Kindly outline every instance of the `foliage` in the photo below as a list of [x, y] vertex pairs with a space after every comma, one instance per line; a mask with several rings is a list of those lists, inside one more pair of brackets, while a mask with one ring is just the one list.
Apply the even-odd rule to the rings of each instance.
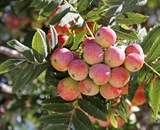
[[[41, 110], [45, 111], [39, 119], [38, 121], [47, 124], [44, 130], [58, 129], [63, 130], [69, 129], [82, 130], [93, 130], [97, 128], [97, 124], [92, 123], [89, 117], [91, 116], [103, 121], [107, 121], [106, 115], [110, 116], [111, 125], [109, 129], [118, 128], [117, 114], [121, 119], [127, 123], [129, 123], [128, 118], [128, 111], [126, 103], [126, 99], [132, 100], [139, 86], [143, 83], [145, 83], [145, 95], [153, 113], [154, 118], [157, 120], [160, 103], [160, 71], [159, 52], [160, 46], [159, 44], [160, 40], [159, 36], [160, 32], [160, 27], [157, 26], [148, 31], [146, 36], [140, 38], [140, 32], [143, 33], [143, 28], [137, 28], [150, 17], [132, 11], [146, 4], [147, 0], [115, 0], [106, 0], [98, 1], [96, 7], [94, 4], [95, 0], [41, 0], [33, 0], [30, 2], [26, 2], [22, 0], [20, 3], [24, 3], [38, 13], [38, 19], [44, 21], [46, 31], [41, 28], [37, 28], [30, 41], [29, 45], [26, 45], [19, 40], [12, 39], [7, 42], [8, 46], [18, 51], [23, 57], [23, 59], [9, 59], [0, 64], [0, 74], [9, 73], [14, 73], [18, 71], [17, 75], [14, 79], [12, 93], [18, 95], [26, 89], [27, 95], [32, 91], [31, 95], [34, 95], [37, 85], [33, 85], [33, 81], [36, 80], [36, 82], [44, 87], [44, 90], [40, 90], [40, 93], [46, 97], [40, 100]], [[105, 100], [102, 96], [98, 94], [92, 97], [81, 95], [83, 96], [73, 101], [65, 101], [57, 94], [56, 87], [57, 83], [63, 78], [68, 76], [68, 72], [60, 72], [53, 68], [51, 65], [50, 57], [52, 53], [58, 46], [58, 33], [54, 27], [57, 23], [62, 27], [67, 24], [71, 25], [70, 34], [68, 39], [63, 46], [64, 46], [71, 50], [77, 52], [81, 57], [81, 44], [86, 35], [94, 37], [95, 30], [101, 26], [110, 26], [117, 33], [117, 44], [126, 46], [133, 42], [141, 45], [145, 54], [145, 62], [143, 68], [139, 71], [133, 74], [130, 80], [129, 94], [121, 97], [120, 96], [120, 101], [109, 100]], [[93, 32], [88, 26], [87, 22], [94, 22]], [[55, 12], [54, 16], [50, 17], [52, 13], [58, 6], [61, 6], [59, 10]], [[49, 29], [51, 33], [51, 40], [48, 39], [46, 34]], [[27, 89], [27, 85], [34, 86], [34, 89]], [[77, 29], [82, 29], [85, 28], [84, 30], [77, 33], [75, 33]], [[39, 98], [37, 93], [35, 97]], [[42, 81], [38, 79], [42, 77]]]

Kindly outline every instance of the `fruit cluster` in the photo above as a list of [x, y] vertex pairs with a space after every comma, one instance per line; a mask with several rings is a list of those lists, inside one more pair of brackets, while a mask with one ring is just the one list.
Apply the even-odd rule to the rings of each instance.
[[130, 78], [130, 74], [139, 70], [142, 68], [144, 61], [144, 54], [142, 49], [139, 44], [131, 44], [124, 49], [122, 49], [115, 45], [117, 36], [115, 32], [109, 27], [100, 27], [95, 34], [95, 38], [88, 37], [84, 39], [81, 45], [82, 51], [81, 57], [77, 57], [75, 53], [64, 47], [59, 47], [54, 50], [51, 56], [51, 63], [54, 68], [59, 71], [68, 71], [69, 77], [60, 80], [57, 86], [57, 91], [60, 96], [65, 100], [70, 101], [76, 99], [81, 93], [88, 96], [93, 96], [99, 93], [106, 99], [113, 99], [121, 95], [123, 87], [129, 82]]

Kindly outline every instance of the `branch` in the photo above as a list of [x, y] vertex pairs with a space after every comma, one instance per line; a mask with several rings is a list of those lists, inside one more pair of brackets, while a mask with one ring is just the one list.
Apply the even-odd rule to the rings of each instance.
[[10, 86], [6, 84], [0, 82], [0, 91], [4, 92], [5, 93], [11, 94], [12, 92], [12, 86]]
[[20, 59], [24, 59], [24, 58], [18, 51], [8, 48], [4, 46], [0, 46], [0, 53], [10, 57]]

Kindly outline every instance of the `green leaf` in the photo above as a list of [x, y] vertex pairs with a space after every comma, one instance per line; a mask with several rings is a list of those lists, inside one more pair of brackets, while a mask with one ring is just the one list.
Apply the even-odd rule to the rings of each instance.
[[30, 64], [28, 64], [25, 68], [21, 70], [21, 71], [18, 75], [13, 85], [13, 89], [12, 92], [15, 93], [22, 89], [24, 86], [28, 84], [31, 76], [32, 76], [34, 69], [34, 65]]
[[94, 22], [100, 19], [101, 19], [101, 13], [109, 7], [107, 6], [103, 6], [95, 10], [91, 10], [83, 17], [86, 19], [88, 20], [86, 21], [94, 21]]
[[160, 60], [159, 60], [154, 64], [152, 66], [155, 70], [160, 72]]
[[65, 123], [69, 121], [71, 117], [71, 114], [67, 113], [53, 113], [53, 114], [45, 116], [43, 116], [41, 117], [37, 120], [43, 123], [50, 124], [58, 124]]
[[124, 13], [117, 16], [115, 18], [116, 21], [121, 24], [129, 24], [130, 25], [135, 24], [139, 24], [146, 21], [149, 17], [147, 16], [142, 15], [142, 14], [130, 12], [126, 12], [128, 13]]
[[151, 63], [152, 62], [160, 56], [159, 49], [160, 51], [160, 37], [156, 37], [158, 38], [154, 40], [156, 41], [153, 42], [151, 47], [150, 48], [149, 52], [147, 54], [147, 58], [146, 56], [145, 60], [147, 63]]
[[81, 32], [76, 35], [74, 39], [74, 43], [70, 49], [70, 50], [74, 50], [78, 49], [78, 48], [80, 44], [83, 40], [87, 32], [86, 30], [85, 30]]
[[81, 0], [78, 2], [77, 9], [78, 12], [82, 12], [82, 11], [86, 10], [86, 8], [90, 5], [93, 0]]
[[138, 36], [137, 35], [134, 31], [128, 30], [125, 29], [120, 26], [116, 25], [115, 25], [111, 27], [113, 28], [112, 29], [116, 32], [118, 38], [128, 40], [138, 40]]
[[45, 64], [35, 65], [34, 68], [33, 73], [30, 78], [29, 81], [29, 82], [36, 78], [45, 70], [51, 65], [47, 63], [43, 63]]
[[50, 25], [50, 27], [51, 39], [52, 43], [51, 47], [52, 51], [58, 43], [58, 38], [56, 30], [53, 25]]
[[94, 128], [90, 120], [86, 115], [86, 114], [79, 109], [75, 109], [75, 113], [73, 117], [73, 124], [76, 130], [94, 130]]
[[70, 101], [66, 101], [64, 100], [59, 96], [54, 96], [54, 97], [47, 99], [45, 99], [42, 103], [42, 104], [46, 104], [59, 103], [72, 103]]
[[71, 11], [67, 13], [61, 20], [59, 24], [61, 26], [63, 26], [71, 22], [77, 18], [79, 17], [77, 16], [79, 16], [77, 12], [75, 12]]
[[65, 4], [61, 6], [61, 7], [52, 18], [50, 22], [50, 24], [54, 25], [55, 24], [61, 20], [70, 10], [70, 5], [69, 4]]
[[26, 58], [30, 61], [33, 62], [34, 62], [34, 57], [31, 49], [28, 47], [24, 45], [18, 41], [14, 39], [15, 40], [11, 40], [7, 42], [7, 44], [15, 49], [19, 52]]
[[81, 109], [88, 113], [90, 115], [98, 119], [105, 121], [107, 120], [106, 117], [106, 113], [104, 112], [96, 106], [95, 107], [96, 101], [94, 104], [84, 99], [80, 99], [79, 98], [78, 103]]
[[24, 61], [24, 60], [13, 59], [9, 59], [0, 64], [0, 74], [5, 73], [16, 68], [17, 66], [25, 62]]
[[149, 91], [150, 95], [149, 93], [150, 100], [149, 103], [152, 109], [154, 118], [157, 119], [158, 115], [158, 113], [160, 106], [160, 85], [159, 87], [160, 83], [160, 78], [158, 77], [155, 82], [154, 86], [151, 88], [150, 89], [150, 93]]
[[44, 130], [67, 130], [68, 129], [68, 125], [60, 124], [56, 124], [49, 126], [43, 129]]
[[47, 50], [46, 36], [44, 31], [40, 29], [37, 29], [37, 30], [32, 40], [32, 48], [34, 55], [38, 62], [42, 63], [46, 57], [48, 53]]
[[103, 2], [109, 5], [118, 5], [123, 4], [121, 3], [125, 0], [102, 0]]
[[140, 44], [142, 47], [145, 54], [147, 54], [149, 51], [151, 47], [156, 40], [158, 37], [159, 39], [160, 30], [160, 26], [156, 26], [158, 27], [155, 27], [150, 31], [148, 33], [144, 38], [143, 42]]
[[68, 38], [66, 42], [64, 43], [62, 47], [68, 47], [69, 45], [69, 49], [70, 47], [73, 43], [74, 39], [74, 35], [75, 34], [71, 33]]
[[34, 7], [43, 2], [43, 0], [33, 0], [30, 6], [30, 7]]
[[43, 16], [47, 17], [58, 7], [59, 3], [54, 1], [51, 1], [43, 10], [40, 15]]
[[113, 126], [113, 127], [118, 128], [118, 123], [115, 116], [113, 115], [115, 114], [111, 114], [110, 117], [110, 121]]
[[[122, 12], [131, 12], [140, 7], [146, 4], [147, 2], [147, 0], [125, 0], [123, 7]], [[122, 2], [123, 4], [123, 1]]]
[[42, 105], [42, 108], [48, 110], [56, 112], [60, 112], [63, 113], [71, 111], [73, 108], [72, 104], [70, 103], [54, 103], [50, 104]]

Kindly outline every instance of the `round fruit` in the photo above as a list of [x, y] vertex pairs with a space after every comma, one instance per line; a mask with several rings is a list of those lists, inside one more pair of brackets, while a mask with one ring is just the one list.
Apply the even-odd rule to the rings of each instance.
[[107, 48], [113, 45], [116, 41], [116, 34], [114, 30], [109, 27], [102, 27], [98, 29], [95, 34], [95, 39], [96, 43], [100, 45], [102, 47]]
[[65, 78], [59, 81], [58, 85], [57, 86], [57, 91], [60, 96], [65, 100], [67, 101], [71, 101], [75, 99], [79, 96], [80, 93], [78, 87], [78, 82], [74, 80], [70, 77], [66, 77], [68, 78]]
[[68, 70], [68, 65], [69, 67], [70, 62], [74, 60], [74, 57], [72, 52], [66, 48], [56, 48], [58, 49], [54, 50], [51, 56], [51, 63], [54, 68], [59, 71], [64, 71]]
[[109, 81], [111, 72], [110, 67], [104, 64], [94, 64], [96, 65], [92, 65], [89, 72], [89, 76], [97, 85], [101, 85], [105, 84]]

